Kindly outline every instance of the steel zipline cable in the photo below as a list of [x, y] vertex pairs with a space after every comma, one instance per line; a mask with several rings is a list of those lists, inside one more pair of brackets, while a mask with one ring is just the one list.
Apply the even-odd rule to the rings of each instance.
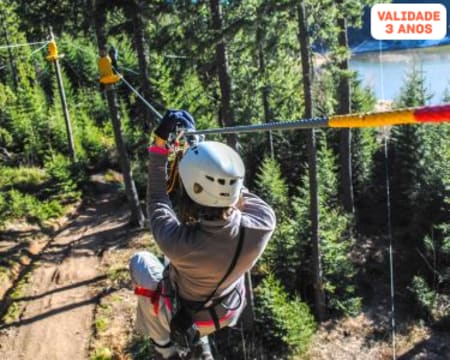
[[163, 116], [139, 93], [124, 77], [125, 76], [121, 75], [120, 76], [125, 85], [134, 93], [135, 93], [138, 98], [155, 114], [159, 121], [162, 120]]
[[242, 125], [229, 127], [208, 129], [202, 130], [196, 130], [188, 133], [191, 135], [223, 134], [249, 133], [266, 131], [275, 130], [290, 130], [301, 129], [320, 128], [324, 128], [328, 127], [328, 117], [317, 117], [317, 118], [294, 120], [288, 121], [272, 122], [260, 124], [248, 125]]
[[450, 104], [445, 105], [431, 106], [390, 111], [361, 114], [354, 114], [342, 115], [285, 121], [264, 123], [265, 124], [244, 125], [221, 128], [208, 129], [189, 132], [192, 135], [246, 133], [275, 130], [290, 130], [301, 129], [324, 128], [353, 128], [374, 127], [395, 125], [408, 124], [433, 123], [450, 122]]
[[26, 46], [39, 45], [45, 44], [46, 46], [48, 43], [48, 41], [41, 41], [37, 42], [34, 42], [17, 44], [5, 45], [0, 46], [0, 50], [7, 49], [22, 47]]
[[35, 54], [44, 49], [49, 43], [49, 41], [45, 41], [43, 45], [33, 51], [32, 52], [29, 56], [30, 57], [31, 57]]
[[[143, 95], [138, 92], [125, 78], [123, 74], [120, 73], [119, 69], [112, 67], [117, 75], [118, 75], [123, 82], [141, 101], [151, 110], [156, 117], [158, 121], [159, 122], [163, 117], [163, 116], [150, 102], [145, 99]], [[72, 43], [68, 43], [65, 45], [69, 45], [75, 49], [87, 54], [92, 55], [92, 52], [79, 46], [75, 45]], [[129, 69], [125, 67], [120, 68], [136, 75], [140, 75], [138, 73], [131, 69]]]

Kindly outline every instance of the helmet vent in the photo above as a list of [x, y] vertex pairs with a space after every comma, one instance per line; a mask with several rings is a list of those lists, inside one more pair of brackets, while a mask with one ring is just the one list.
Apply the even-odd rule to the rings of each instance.
[[220, 196], [225, 197], [230, 197], [230, 194], [228, 193], [220, 193]]
[[194, 183], [193, 188], [194, 193], [197, 194], [201, 193], [203, 191], [203, 187], [199, 184], [198, 183]]
[[218, 179], [218, 183], [221, 185], [225, 185], [226, 182], [225, 179], [221, 178], [222, 179]]
[[235, 179], [231, 179], [233, 180], [230, 180], [229, 184], [232, 185], [234, 185], [235, 184], [237, 180]]
[[210, 176], [206, 175], [205, 174], [206, 179], [207, 179], [212, 182], [214, 182], [214, 178]]

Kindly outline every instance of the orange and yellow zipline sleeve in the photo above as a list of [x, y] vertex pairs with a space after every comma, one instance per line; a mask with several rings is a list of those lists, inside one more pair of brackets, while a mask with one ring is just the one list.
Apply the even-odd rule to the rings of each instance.
[[432, 123], [439, 123], [450, 122], [450, 103], [444, 105], [430, 106], [389, 111], [360, 114], [353, 114], [319, 117], [305, 119], [282, 121], [277, 121], [260, 124], [243, 125], [228, 127], [189, 131], [190, 135], [203, 134], [220, 134], [245, 133], [267, 131], [304, 129], [321, 128], [357, 128], [387, 126], [409, 124]]
[[450, 105], [440, 105], [438, 106], [429, 106], [416, 108], [405, 109], [383, 112], [360, 114], [353, 114], [333, 116], [328, 118], [328, 127], [335, 128], [350, 128], [371, 127], [395, 125], [423, 123], [427, 123], [450, 122]]

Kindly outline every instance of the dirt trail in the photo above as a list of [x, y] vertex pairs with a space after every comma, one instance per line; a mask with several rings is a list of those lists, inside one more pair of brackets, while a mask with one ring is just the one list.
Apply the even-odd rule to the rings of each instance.
[[66, 226], [64, 230], [55, 237], [49, 247], [42, 253], [30, 278], [24, 295], [15, 301], [22, 305], [22, 311], [19, 319], [7, 325], [0, 326], [0, 359], [44, 359], [48, 360], [57, 359], [87, 359], [91, 337], [95, 307], [102, 294], [95, 293], [93, 285], [106, 277], [99, 272], [99, 255], [114, 242], [117, 232], [123, 230], [127, 223], [128, 213], [121, 203], [107, 195], [103, 195], [81, 210], [79, 215]]

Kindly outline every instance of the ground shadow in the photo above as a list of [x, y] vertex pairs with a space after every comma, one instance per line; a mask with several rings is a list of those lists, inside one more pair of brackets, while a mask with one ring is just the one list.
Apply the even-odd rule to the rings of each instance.
[[450, 316], [447, 316], [432, 325], [432, 331], [431, 335], [428, 339], [424, 340], [417, 344], [409, 351], [398, 357], [398, 360], [428, 359], [433, 360], [446, 360], [450, 359]]
[[51, 290], [43, 293], [31, 296], [27, 296], [23, 297], [15, 298], [14, 301], [31, 301], [39, 299], [52, 294], [73, 289], [79, 287], [96, 283], [103, 280], [107, 278], [107, 276], [106, 275], [102, 275], [86, 280], [82, 281], [72, 284], [54, 289]]
[[97, 295], [89, 299], [75, 303], [69, 304], [37, 315], [29, 318], [19, 320], [8, 324], [0, 325], [0, 330], [3, 330], [15, 327], [18, 327], [31, 324], [44, 319], [58, 314], [64, 312], [80, 307], [92, 304], [98, 304], [103, 297], [108, 295], [118, 290], [116, 289], [110, 288]]
[[[129, 212], [120, 197], [105, 196], [91, 203], [87, 202], [83, 205], [83, 210], [79, 210], [76, 217], [51, 235], [50, 239], [39, 254], [32, 257], [30, 264], [22, 267], [10, 288], [6, 291], [0, 304], [0, 320], [4, 316], [13, 302], [24, 301], [31, 301], [55, 292], [63, 291], [90, 283], [94, 283], [105, 278], [101, 276], [83, 282], [52, 290], [46, 293], [32, 296], [13, 299], [14, 292], [17, 287], [33, 269], [36, 262], [60, 264], [69, 256], [101, 256], [103, 252], [111, 248], [125, 246], [128, 242], [129, 238], [142, 230], [130, 227], [127, 221]], [[72, 232], [76, 234], [74, 240], [60, 245], [55, 241], [59, 236], [70, 236]], [[36, 321], [44, 317], [53, 315], [56, 310], [48, 314], [39, 315], [34, 318], [16, 322], [15, 326]], [[83, 228], [90, 229], [97, 227], [109, 227], [105, 230], [102, 230], [83, 236]], [[66, 311], [72, 309], [72, 305], [57, 310], [57, 312]], [[98, 301], [97, 296], [91, 301]], [[68, 231], [67, 235], [63, 233]], [[74, 306], [83, 306], [84, 304]], [[14, 326], [10, 324], [8, 327]]]

